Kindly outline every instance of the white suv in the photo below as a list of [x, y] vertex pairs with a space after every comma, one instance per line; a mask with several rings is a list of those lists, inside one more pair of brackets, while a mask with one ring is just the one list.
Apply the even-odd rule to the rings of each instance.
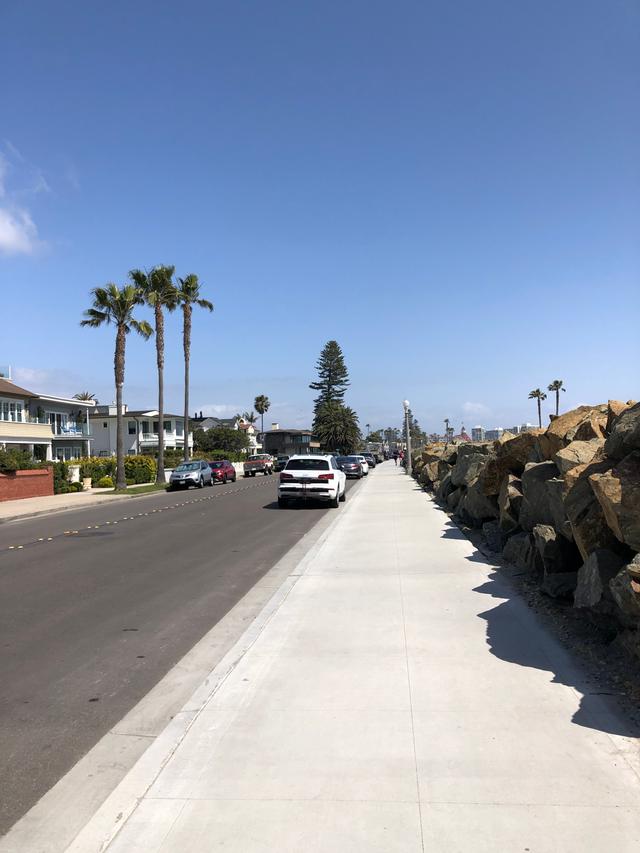
[[290, 457], [285, 466], [284, 470], [280, 472], [278, 488], [278, 504], [281, 508], [286, 506], [288, 502], [297, 499], [326, 501], [333, 507], [338, 507], [340, 501], [346, 500], [346, 474], [339, 468], [334, 455], [298, 455]]

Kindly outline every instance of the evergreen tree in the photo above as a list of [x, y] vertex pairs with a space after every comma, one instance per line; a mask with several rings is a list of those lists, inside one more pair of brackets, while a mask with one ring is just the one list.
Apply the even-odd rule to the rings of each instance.
[[337, 403], [342, 404], [346, 389], [349, 384], [348, 373], [341, 348], [336, 341], [330, 340], [324, 347], [316, 365], [318, 379], [309, 385], [312, 390], [319, 391], [319, 395], [314, 401], [314, 415], [316, 418], [320, 409], [328, 404]]
[[313, 430], [325, 451], [332, 452], [338, 451], [346, 455], [354, 452], [359, 446], [362, 438], [356, 413], [351, 408], [334, 401], [327, 403], [319, 408], [316, 414]]

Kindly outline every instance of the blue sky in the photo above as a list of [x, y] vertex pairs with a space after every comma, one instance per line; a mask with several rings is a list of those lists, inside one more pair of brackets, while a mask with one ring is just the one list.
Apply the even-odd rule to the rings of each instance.
[[[639, 396], [640, 334], [640, 3], [627, 0], [380, 2], [369, 0], [309, 2], [28, 2], [3, 5], [0, 24], [0, 276], [2, 324], [0, 359], [26, 387], [69, 395], [88, 388], [104, 402], [113, 399], [112, 331], [79, 328], [92, 286], [125, 280], [128, 269], [172, 262], [181, 274], [197, 272], [216, 312], [197, 317], [194, 327], [191, 408], [225, 414], [250, 407], [257, 393], [273, 400], [268, 418], [289, 426], [309, 424], [313, 393], [307, 387], [324, 341], [339, 340], [353, 381], [347, 398], [365, 424], [397, 425], [404, 396], [425, 428], [438, 430], [447, 415], [455, 425], [505, 426], [536, 418], [528, 390], [562, 377], [568, 389], [563, 406]], [[132, 408], [155, 404], [154, 346], [129, 339], [125, 396]], [[167, 407], [181, 411], [182, 369], [179, 317], [167, 324]]]

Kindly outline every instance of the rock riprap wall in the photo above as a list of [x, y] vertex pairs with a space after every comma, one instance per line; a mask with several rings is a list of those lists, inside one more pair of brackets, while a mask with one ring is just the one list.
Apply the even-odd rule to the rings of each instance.
[[482, 529], [489, 548], [520, 568], [536, 574], [545, 593], [556, 598], [572, 598], [574, 606], [618, 633], [620, 640], [626, 648], [640, 658], [640, 404], [632, 400], [626, 403], [610, 400], [607, 405], [582, 406], [552, 419], [549, 427], [515, 435], [507, 433], [492, 443], [457, 443], [428, 445], [414, 460], [414, 476], [463, 525]]

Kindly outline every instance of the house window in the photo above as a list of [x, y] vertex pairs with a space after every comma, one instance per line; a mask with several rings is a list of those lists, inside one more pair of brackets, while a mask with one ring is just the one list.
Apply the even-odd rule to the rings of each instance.
[[149, 432], [149, 421], [143, 421], [142, 423], [142, 427], [143, 433], [148, 434]]
[[166, 420], [164, 421], [163, 422], [163, 428], [164, 432], [172, 432], [172, 424], [170, 420]]
[[0, 419], [5, 421], [22, 422], [23, 420], [23, 401], [2, 400], [0, 407]]
[[183, 421], [176, 421], [176, 435], [179, 437], [183, 436]]
[[108, 422], [103, 422], [103, 428], [106, 429], [108, 428]]
[[129, 420], [128, 423], [128, 434], [131, 435], [136, 435], [137, 432], [136, 423], [137, 422]]
[[153, 433], [156, 434], [158, 433], [159, 429], [159, 422], [157, 421], [153, 421]]

